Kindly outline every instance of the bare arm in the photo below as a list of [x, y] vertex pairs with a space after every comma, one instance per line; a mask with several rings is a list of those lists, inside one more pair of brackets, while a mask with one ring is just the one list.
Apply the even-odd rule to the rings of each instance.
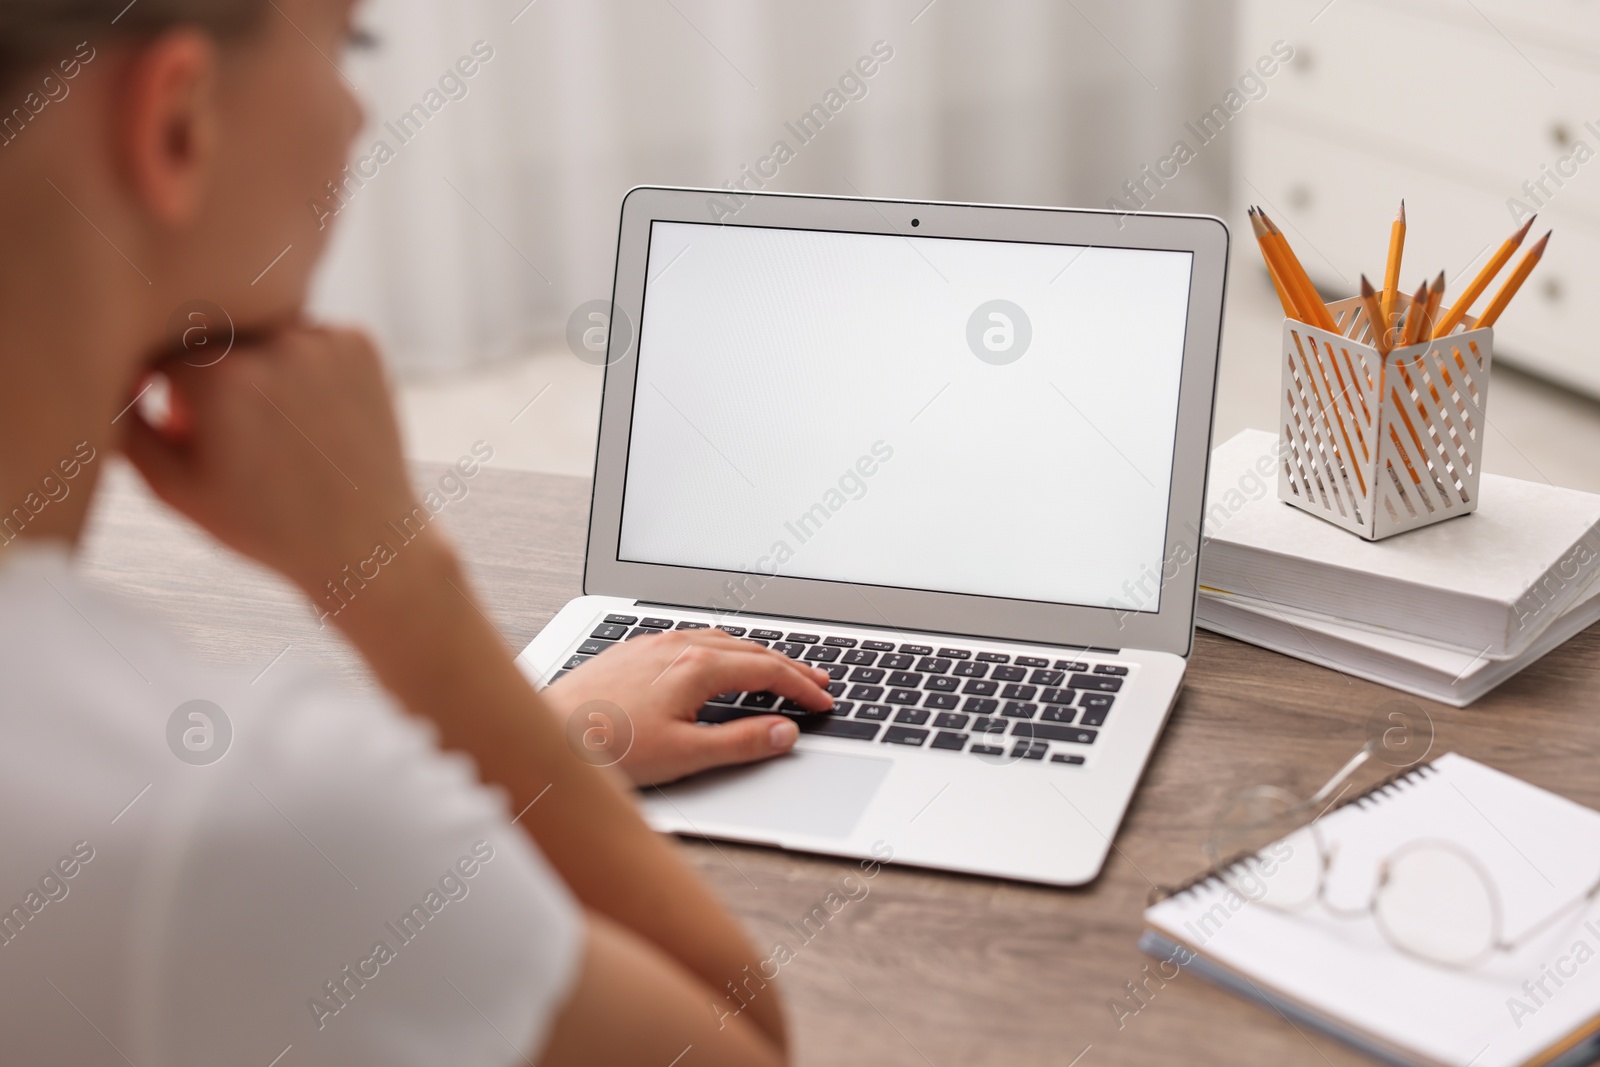
[[[739, 927], [662, 838], [641, 821], [622, 773], [589, 765], [568, 744], [559, 716], [536, 694], [476, 602], [453, 551], [433, 526], [403, 545], [335, 619], [381, 680], [409, 711], [437, 723], [443, 745], [472, 755], [484, 780], [507, 789], [520, 823], [594, 916], [582, 982], [558, 1023], [554, 1047], [573, 1062], [596, 1059], [631, 1029], [604, 1007], [622, 1001], [635, 1018], [658, 1020], [663, 1034], [702, 1033], [688, 1018], [671, 1024], [692, 1003], [698, 1019], [713, 1020], [726, 983], [760, 960]], [[341, 331], [294, 328], [266, 346], [235, 352], [216, 366], [171, 368], [191, 425], [183, 440], [169, 441], [132, 419], [124, 448], [159, 495], [229, 545], [279, 570], [314, 598], [345, 567], [393, 536], [388, 524], [416, 506], [400, 457], [399, 437], [375, 354], [363, 338]], [[814, 671], [715, 631], [631, 641], [572, 674], [567, 700], [598, 694], [630, 706], [640, 722], [646, 777], [658, 780], [717, 763], [768, 755], [793, 742], [793, 725], [774, 718], [729, 731], [693, 726], [693, 712], [705, 697], [728, 688], [772, 689], [820, 711], [830, 703]], [[747, 1062], [782, 1062], [786, 1041], [779, 998], [773, 988], [715, 1031], [731, 1055], [748, 1050]], [[773, 745], [775, 724], [787, 741]]]

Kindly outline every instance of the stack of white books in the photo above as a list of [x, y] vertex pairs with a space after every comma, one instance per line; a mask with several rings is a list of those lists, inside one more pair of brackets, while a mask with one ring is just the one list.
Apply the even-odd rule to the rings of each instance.
[[1450, 705], [1465, 706], [1600, 618], [1600, 496], [1484, 473], [1476, 512], [1371, 543], [1278, 499], [1279, 437], [1247, 429], [1213, 451], [1208, 484], [1197, 626]]

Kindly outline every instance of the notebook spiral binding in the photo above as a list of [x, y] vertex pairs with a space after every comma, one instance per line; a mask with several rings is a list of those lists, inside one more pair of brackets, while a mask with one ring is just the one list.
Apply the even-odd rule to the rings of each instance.
[[[1357, 795], [1342, 800], [1329, 807], [1319, 818], [1350, 805], [1364, 807], [1377, 804], [1385, 797], [1393, 795], [1405, 787], [1435, 772], [1432, 760], [1399, 770], [1379, 781]], [[1163, 900], [1196, 890], [1220, 879], [1227, 870], [1254, 854], [1248, 851], [1239, 853], [1210, 867], [1176, 887], [1153, 887], [1147, 897], [1147, 905], [1152, 906]]]

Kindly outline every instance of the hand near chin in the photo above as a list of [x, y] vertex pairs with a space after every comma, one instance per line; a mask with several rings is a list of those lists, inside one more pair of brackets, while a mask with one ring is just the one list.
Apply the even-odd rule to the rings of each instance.
[[713, 695], [730, 691], [772, 691], [813, 712], [825, 712], [833, 703], [825, 690], [827, 674], [748, 641], [738, 640], [718, 630], [692, 630], [636, 638], [608, 649], [543, 691], [544, 700], [565, 721], [568, 743], [583, 760], [600, 765], [616, 765], [636, 786], [664, 783], [713, 767], [768, 758], [790, 751], [799, 731], [785, 715], [757, 715], [717, 725], [698, 725], [697, 712]]
[[293, 325], [259, 342], [238, 346], [214, 366], [197, 367], [175, 360], [155, 368], [168, 376], [183, 416], [183, 438], [169, 441], [134, 414], [124, 420], [123, 450], [159, 497], [239, 552], [277, 570], [313, 596], [345, 567], [372, 555], [376, 544], [395, 539], [389, 524], [410, 515], [416, 502], [405, 472], [398, 427], [377, 352], [364, 335], [351, 330]]

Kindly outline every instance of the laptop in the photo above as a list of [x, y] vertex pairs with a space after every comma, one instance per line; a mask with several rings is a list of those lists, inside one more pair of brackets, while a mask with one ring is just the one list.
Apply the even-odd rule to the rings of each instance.
[[622, 205], [583, 590], [519, 655], [528, 676], [545, 685], [623, 640], [664, 629], [716, 626], [829, 671], [834, 711], [810, 716], [766, 693], [721, 693], [699, 711], [704, 729], [753, 713], [793, 713], [803, 732], [790, 755], [640, 791], [644, 814], [661, 831], [1058, 885], [1082, 884], [1096, 877], [1178, 694], [1193, 639], [1198, 554], [1228, 251], [1226, 224], [1210, 217], [777, 194], [741, 194], [733, 212], [726, 191], [636, 187]]

